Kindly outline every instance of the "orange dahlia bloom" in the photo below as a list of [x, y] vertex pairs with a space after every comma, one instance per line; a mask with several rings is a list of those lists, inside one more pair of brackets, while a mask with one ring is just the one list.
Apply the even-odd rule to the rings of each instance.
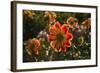
[[41, 42], [37, 39], [36, 38], [32, 39], [29, 39], [26, 44], [26, 49], [29, 55], [34, 55], [32, 54], [36, 55], [39, 55], [40, 43]]
[[69, 32], [66, 26], [67, 25], [62, 25], [58, 22], [54, 22], [56, 23], [50, 27], [49, 30], [48, 39], [50, 43], [50, 45], [54, 50], [56, 52], [66, 52], [67, 50], [71, 45], [71, 40], [73, 39], [73, 35]]
[[70, 28], [74, 28], [77, 27], [78, 23], [78, 20], [77, 19], [73, 17], [69, 17], [67, 20], [67, 24]]
[[32, 19], [34, 18], [32, 17], [36, 14], [31, 10], [24, 10], [24, 15], [29, 18]]
[[49, 17], [49, 24], [51, 24], [55, 22], [57, 20], [55, 20], [57, 16], [55, 12], [50, 11], [46, 11], [44, 17]]
[[89, 17], [87, 20], [83, 21], [81, 27], [82, 25], [84, 29], [89, 29], [91, 26], [91, 19]]

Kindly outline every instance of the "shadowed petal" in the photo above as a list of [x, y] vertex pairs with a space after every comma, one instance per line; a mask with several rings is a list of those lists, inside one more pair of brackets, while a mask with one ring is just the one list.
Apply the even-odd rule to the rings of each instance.
[[62, 52], [66, 52], [67, 50], [66, 46], [65, 48], [62, 48]]

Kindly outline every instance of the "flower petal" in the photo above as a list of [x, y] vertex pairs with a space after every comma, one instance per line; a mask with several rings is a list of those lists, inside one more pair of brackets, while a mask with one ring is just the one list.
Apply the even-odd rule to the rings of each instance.
[[34, 48], [34, 50], [33, 50], [36, 55], [39, 55], [39, 48]]
[[66, 52], [67, 50], [67, 48], [62, 48], [62, 52]]
[[33, 37], [32, 42], [35, 47], [39, 47], [40, 45], [40, 41], [34, 38]]
[[67, 39], [65, 40], [72, 40], [73, 39], [73, 35], [71, 33], [67, 32], [66, 35]]
[[55, 22], [54, 26], [56, 27], [54, 28], [61, 30], [61, 24], [59, 22]]
[[49, 42], [55, 40], [55, 36], [51, 35], [47, 35], [48, 39]]
[[62, 48], [61, 48], [60, 44], [56, 43], [55, 45], [55, 49], [57, 52], [61, 52]]
[[54, 41], [53, 40], [50, 44], [54, 51], [57, 52], [61, 52], [62, 49], [61, 49], [60, 45], [59, 45]]
[[51, 35], [55, 35], [57, 31], [55, 27], [53, 26], [52, 25], [49, 29], [50, 36]]
[[61, 32], [67, 33], [68, 31], [67, 26], [66, 25], [62, 25], [61, 30], [63, 31]]
[[70, 41], [66, 41], [65, 43], [64, 41], [64, 47], [70, 47], [71, 46], [71, 42]]
[[50, 44], [50, 45], [54, 50], [56, 45], [54, 41], [53, 40]]

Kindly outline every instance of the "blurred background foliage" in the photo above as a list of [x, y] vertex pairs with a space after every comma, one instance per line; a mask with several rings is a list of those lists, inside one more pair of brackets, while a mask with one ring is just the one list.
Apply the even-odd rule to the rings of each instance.
[[[66, 53], [61, 53], [63, 52], [59, 53], [55, 52], [51, 49], [49, 42], [46, 40], [42, 40], [41, 42], [42, 44], [39, 51], [40, 51], [39, 56], [31, 55], [32, 56], [28, 55], [28, 54], [25, 48], [25, 45], [24, 45], [27, 40], [30, 39], [34, 38], [38, 38], [39, 33], [42, 31], [46, 31], [48, 34], [48, 25], [50, 20], [49, 17], [45, 17], [45, 11], [39, 11], [27, 10], [23, 10], [23, 62], [33, 62], [48, 61], [55, 61], [64, 60], [62, 61], [67, 60], [77, 60], [90, 59], [91, 57], [91, 38], [90, 31], [91, 33], [91, 28], [86, 30], [83, 32], [82, 33], [78, 38], [72, 40], [72, 44], [73, 43], [71, 47], [68, 49]], [[57, 17], [55, 17], [55, 20], [60, 22], [61, 24], [65, 24], [67, 20], [69, 17], [73, 17], [78, 19], [78, 25], [80, 26], [82, 22], [89, 18], [91, 18], [91, 14], [89, 13], [77, 13], [73, 12], [75, 13], [69, 12], [55, 12]], [[72, 34], [76, 35], [78, 34], [72, 31], [71, 32]]]

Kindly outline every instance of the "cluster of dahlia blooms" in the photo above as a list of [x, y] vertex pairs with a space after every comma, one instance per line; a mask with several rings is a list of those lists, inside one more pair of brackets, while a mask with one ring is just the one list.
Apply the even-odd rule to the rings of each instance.
[[[46, 17], [50, 18], [48, 20], [47, 27], [39, 32], [37, 36], [29, 39], [25, 41], [24, 42], [25, 49], [27, 53], [30, 57], [34, 59], [34, 61], [51, 61], [56, 60], [54, 61], [59, 60], [66, 60], [83, 59], [88, 58], [86, 55], [86, 58], [84, 54], [89, 53], [86, 51], [90, 49], [87, 48], [90, 47], [91, 40], [89, 39], [91, 36], [90, 32], [91, 26], [91, 22], [90, 18], [89, 18], [85, 20], [79, 25], [79, 20], [77, 18], [73, 17], [66, 18], [66, 21], [62, 24], [61, 22], [56, 20], [57, 16], [55, 12], [51, 12], [47, 11], [45, 12], [44, 13], [44, 18]], [[34, 12], [30, 11], [24, 11], [24, 15], [28, 18], [33, 19], [32, 15], [33, 17], [35, 14]], [[88, 39], [90, 40], [87, 40]]]

